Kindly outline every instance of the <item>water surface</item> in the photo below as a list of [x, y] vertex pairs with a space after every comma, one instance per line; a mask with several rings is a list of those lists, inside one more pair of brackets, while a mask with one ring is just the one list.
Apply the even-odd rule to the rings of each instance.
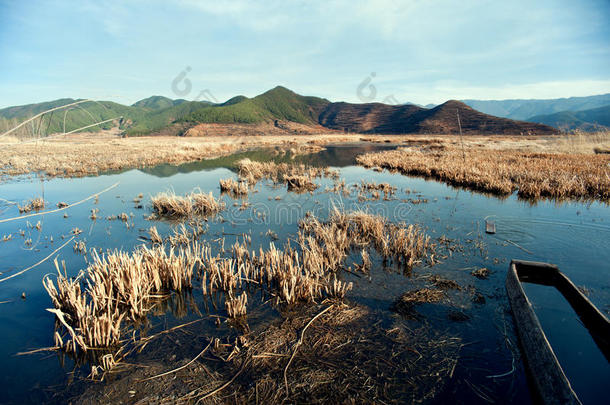
[[[197, 187], [226, 201], [227, 209], [205, 224], [207, 230], [201, 240], [225, 239], [228, 247], [243, 233], [251, 235], [253, 249], [275, 243], [278, 247], [298, 232], [297, 222], [309, 210], [324, 219], [332, 208], [363, 209], [389, 217], [390, 221], [421, 224], [434, 241], [447, 240], [456, 248], [451, 254], [439, 247], [439, 264], [430, 268], [421, 266], [408, 275], [382, 268], [378, 260], [373, 278], [343, 276], [356, 284], [348, 299], [375, 309], [388, 323], [400, 316], [390, 310], [393, 301], [405, 291], [425, 284], [427, 274], [438, 274], [457, 281], [464, 289], [482, 294], [486, 303], [473, 303], [467, 293], [451, 293], [450, 303], [424, 305], [418, 309], [423, 319], [410, 321], [462, 339], [463, 345], [452, 377], [435, 400], [461, 403], [486, 402], [531, 402], [530, 395], [504, 288], [505, 275], [511, 258], [554, 263], [579, 286], [587, 287], [590, 299], [607, 314], [610, 307], [610, 208], [600, 203], [538, 201], [536, 205], [513, 196], [501, 199], [447, 186], [441, 183], [384, 172], [377, 172], [353, 165], [355, 154], [391, 147], [386, 145], [366, 146], [332, 146], [317, 154], [298, 156], [270, 151], [253, 151], [219, 159], [174, 166], [168, 165], [83, 178], [41, 180], [34, 178], [0, 184], [0, 220], [19, 215], [15, 204], [42, 195], [52, 208], [58, 201], [75, 202], [119, 182], [118, 186], [94, 199], [59, 213], [0, 223], [0, 237], [11, 234], [13, 239], [0, 243], [0, 279], [38, 262], [62, 244], [76, 226], [83, 231], [76, 239], [85, 241], [88, 248], [130, 250], [143, 243], [139, 238], [154, 224], [164, 236], [177, 224], [146, 219], [150, 214], [150, 196], [170, 189], [181, 195]], [[0, 377], [0, 403], [28, 403], [57, 400], [52, 394], [64, 390], [75, 366], [71, 360], [51, 353], [15, 357], [15, 353], [53, 345], [54, 318], [45, 309], [52, 305], [42, 286], [42, 277], [55, 271], [51, 260], [0, 285], [0, 305], [1, 363], [4, 371]], [[248, 197], [249, 208], [240, 210], [241, 201], [219, 193], [218, 180], [235, 176], [235, 161], [244, 157], [336, 167], [348, 185], [365, 181], [388, 182], [399, 188], [392, 201], [358, 201], [355, 192], [350, 196], [324, 191], [333, 185], [332, 179], [316, 179], [320, 186], [313, 194], [295, 194], [263, 180]], [[542, 322], [572, 384], [586, 404], [602, 400], [604, 382], [610, 381], [609, 363], [595, 354], [595, 345], [575, 326], [578, 318], [560, 303], [561, 297], [546, 289], [528, 288]], [[150, 317], [153, 332], [201, 317], [192, 306], [206, 313], [200, 290], [193, 290], [191, 306], [181, 302], [170, 302], [167, 310]], [[57, 254], [73, 276], [86, 267], [86, 256], [73, 251], [71, 243]], [[247, 310], [251, 324], [262, 324], [279, 315], [267, 306]], [[229, 333], [226, 328], [216, 329], [211, 321], [200, 326], [202, 335], [193, 339], [193, 352], [182, 355], [192, 358], [205, 335]], [[489, 279], [479, 280], [469, 273], [480, 266], [492, 270]], [[484, 218], [496, 221], [497, 234], [489, 235], [484, 233]], [[127, 224], [105, 218], [125, 212], [131, 216]], [[99, 209], [97, 221], [90, 220], [91, 209]], [[141, 210], [132, 200], [143, 193]], [[271, 228], [278, 236], [277, 242], [266, 232]], [[458, 321], [451, 315], [457, 312], [466, 316]], [[347, 260], [346, 266], [357, 260], [356, 254]]]

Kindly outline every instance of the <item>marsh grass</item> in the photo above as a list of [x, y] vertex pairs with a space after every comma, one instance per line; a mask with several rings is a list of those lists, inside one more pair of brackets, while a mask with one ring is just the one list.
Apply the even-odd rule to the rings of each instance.
[[54, 305], [53, 312], [63, 327], [64, 333], [57, 333], [56, 345], [69, 352], [86, 351], [91, 348], [105, 348], [117, 346], [120, 342], [121, 324], [124, 319], [135, 321], [145, 316], [150, 309], [149, 300], [154, 296], [164, 291], [179, 291], [190, 288], [193, 272], [200, 261], [197, 257], [201, 247], [196, 243], [176, 252], [173, 248], [167, 251], [162, 247], [147, 248], [143, 246], [130, 254], [116, 250], [100, 257], [96, 250], [92, 250], [92, 259], [86, 271], [80, 272], [77, 278], [68, 277], [64, 263], [61, 267], [55, 262], [57, 272], [56, 285], [49, 276], [44, 278], [43, 283]]
[[194, 189], [191, 193], [184, 196], [180, 196], [171, 191], [159, 193], [152, 197], [151, 200], [153, 211], [160, 217], [177, 218], [195, 216], [207, 216], [215, 214], [224, 209], [224, 204], [215, 198], [211, 192], [207, 194], [198, 189]]
[[[74, 278], [68, 277], [65, 267], [57, 267], [57, 278], [45, 277], [43, 283], [53, 303], [51, 311], [56, 317], [57, 326], [54, 339], [57, 348], [75, 355], [108, 354], [112, 357], [96, 356], [93, 361], [92, 376], [108, 371], [120, 363], [129, 351], [125, 345], [138, 344], [137, 325], [145, 324], [146, 316], [160, 308], [157, 301], [171, 295], [177, 297], [190, 293], [195, 277], [206, 302], [217, 308], [224, 308], [227, 318], [237, 322], [232, 326], [248, 332], [247, 307], [251, 293], [258, 294], [281, 311], [307, 307], [326, 300], [339, 303], [347, 297], [354, 284], [342, 278], [346, 260], [353, 250], [361, 253], [364, 269], [369, 272], [373, 264], [368, 251], [371, 246], [384, 256], [409, 269], [423, 260], [431, 247], [427, 236], [417, 226], [389, 223], [386, 219], [362, 211], [342, 212], [336, 208], [325, 223], [310, 215], [301, 222], [297, 237], [278, 248], [271, 242], [267, 248], [250, 249], [250, 235], [243, 235], [225, 252], [223, 238], [222, 247], [215, 255], [211, 242], [197, 240], [203, 228], [180, 225], [164, 240], [154, 226], [148, 230], [153, 247], [140, 246], [131, 252], [110, 251], [103, 255], [92, 249], [88, 266]], [[191, 195], [159, 204], [161, 212], [193, 212], [198, 200]], [[238, 350], [227, 355], [225, 361], [239, 354]], [[182, 211], [184, 205], [191, 207]]]
[[610, 156], [600, 154], [583, 156], [576, 154], [526, 152], [511, 150], [467, 150], [464, 157], [460, 148], [426, 150], [403, 149], [366, 154], [357, 157], [358, 163], [366, 167], [381, 167], [408, 175], [414, 175], [432, 178], [454, 185], [505, 196], [517, 191], [520, 197], [528, 199], [546, 198], [561, 199], [565, 198], [610, 200]]
[[[403, 266], [405, 270], [409, 270], [423, 259], [432, 247], [430, 240], [417, 225], [395, 224], [388, 222], [386, 218], [361, 211], [342, 212], [335, 208], [325, 224], [310, 214], [300, 221], [299, 225], [303, 232], [301, 239], [308, 241], [308, 245], [315, 254], [323, 257], [327, 268], [336, 269], [342, 263], [352, 248], [361, 248], [371, 245], [385, 260], [392, 259], [398, 265]], [[370, 258], [367, 253], [363, 258], [364, 263]], [[309, 239], [304, 235], [313, 235], [313, 240]]]
[[240, 178], [250, 184], [254, 184], [263, 179], [267, 179], [272, 181], [276, 184], [286, 184], [291, 191], [311, 191], [318, 187], [312, 180], [316, 178], [327, 177], [337, 179], [339, 175], [338, 172], [327, 167], [318, 167], [308, 166], [301, 164], [295, 164], [253, 161], [247, 158], [238, 162], [238, 174]]
[[235, 298], [228, 298], [225, 302], [225, 306], [228, 314], [230, 318], [237, 318], [244, 317], [247, 312], [247, 293], [243, 292], [242, 294]]

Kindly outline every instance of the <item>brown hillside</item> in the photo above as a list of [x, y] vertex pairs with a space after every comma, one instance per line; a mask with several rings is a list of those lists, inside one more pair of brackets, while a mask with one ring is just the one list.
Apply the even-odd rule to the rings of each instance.
[[432, 133], [437, 134], [458, 133], [457, 111], [459, 114], [463, 132], [469, 134], [535, 134], [542, 135], [559, 133], [556, 129], [549, 126], [533, 123], [512, 120], [488, 115], [475, 110], [461, 102], [451, 100], [432, 109], [427, 109], [412, 105], [388, 105], [379, 103], [353, 104], [341, 102], [329, 104], [319, 115], [319, 123], [328, 128], [350, 132], [400, 134], [413, 133]]
[[560, 133], [556, 128], [545, 125], [497, 117], [480, 112], [459, 101], [450, 100], [432, 109], [426, 110], [422, 115], [422, 120], [417, 124], [418, 130], [415, 132], [422, 133], [459, 133], [459, 128], [457, 118], [458, 110], [463, 133], [484, 134], [528, 134], [543, 135]]

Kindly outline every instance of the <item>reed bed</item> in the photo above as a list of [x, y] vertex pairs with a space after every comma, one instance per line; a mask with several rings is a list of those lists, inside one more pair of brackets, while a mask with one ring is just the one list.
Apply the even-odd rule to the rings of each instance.
[[[203, 295], [213, 302], [223, 295], [226, 314], [248, 328], [245, 318], [247, 314], [248, 294], [257, 290], [278, 308], [294, 307], [304, 303], [312, 304], [326, 300], [342, 301], [353, 287], [352, 283], [341, 279], [341, 272], [351, 249], [360, 249], [365, 268], [369, 269], [373, 265], [366, 249], [370, 245], [384, 255], [409, 268], [423, 259], [429, 247], [429, 240], [418, 227], [390, 224], [383, 218], [359, 211], [346, 213], [335, 210], [327, 222], [321, 222], [310, 214], [302, 221], [294, 247], [289, 241], [280, 249], [271, 242], [267, 249], [250, 250], [250, 239], [247, 234], [238, 239], [229, 250], [213, 254], [211, 242], [197, 242], [198, 233], [181, 224], [167, 240], [167, 247], [155, 227], [149, 228], [153, 247], [140, 246], [131, 252], [112, 251], [100, 256], [93, 248], [88, 266], [74, 278], [68, 277], [64, 266], [62, 270], [56, 262], [57, 276], [55, 281], [46, 276], [43, 283], [53, 303], [51, 311], [56, 317], [55, 345], [65, 351], [75, 354], [91, 353], [91, 349], [105, 349], [114, 353], [112, 358], [100, 359], [93, 370], [103, 372], [121, 360], [121, 344], [130, 325], [137, 325], [155, 308], [158, 298], [172, 292], [191, 291], [194, 276], [199, 280]], [[135, 331], [131, 339], [135, 342]]]
[[600, 154], [583, 156], [575, 154], [526, 152], [511, 150], [499, 150], [487, 149], [467, 150], [463, 153], [460, 148], [448, 147], [443, 149], [424, 150], [402, 149], [361, 155], [357, 157], [358, 163], [366, 167], [381, 167], [408, 175], [414, 175], [432, 178], [454, 185], [492, 193], [498, 195], [508, 195], [517, 190], [520, 197], [528, 199], [546, 198], [561, 199], [565, 198], [610, 200], [610, 156]]
[[184, 196], [177, 195], [172, 191], [159, 193], [151, 198], [152, 207], [154, 212], [160, 217], [178, 218], [182, 217], [199, 216], [207, 216], [215, 214], [224, 209], [224, 204], [215, 198], [211, 192], [206, 194], [197, 189]]
[[125, 252], [114, 251], [102, 256], [92, 249], [92, 259], [87, 269], [74, 278], [68, 277], [64, 264], [62, 272], [56, 260], [57, 277], [56, 286], [49, 276], [44, 278], [43, 284], [55, 306], [52, 310], [66, 333], [56, 333], [56, 345], [69, 352], [86, 351], [91, 348], [112, 347], [120, 344], [121, 324], [124, 319], [135, 321], [145, 316], [150, 309], [149, 300], [156, 295], [165, 291], [180, 291], [192, 287], [191, 280], [194, 272], [199, 263], [200, 245], [194, 243], [186, 248], [166, 251], [163, 247], [147, 248], [143, 246], [130, 254]]
[[289, 189], [297, 191], [302, 190], [310, 191], [317, 188], [312, 179], [323, 177], [327, 177], [337, 179], [339, 175], [338, 171], [325, 167], [318, 167], [308, 166], [301, 164], [292, 164], [282, 163], [253, 161], [247, 158], [238, 162], [238, 173], [239, 177], [250, 184], [254, 184], [263, 179], [267, 179], [272, 181], [277, 184], [287, 184]]
[[[423, 259], [432, 247], [429, 239], [417, 225], [398, 225], [388, 222], [386, 218], [362, 211], [344, 212], [334, 209], [327, 223], [321, 222], [312, 215], [307, 216], [299, 224], [305, 235], [313, 235], [316, 243], [323, 247], [316, 247], [313, 242], [309, 240], [309, 246], [315, 249], [315, 254], [320, 255], [324, 258], [326, 267], [336, 269], [345, 258], [352, 247], [362, 248], [370, 245], [385, 259], [392, 259], [398, 264], [409, 270]], [[368, 253], [363, 259], [368, 258]]]

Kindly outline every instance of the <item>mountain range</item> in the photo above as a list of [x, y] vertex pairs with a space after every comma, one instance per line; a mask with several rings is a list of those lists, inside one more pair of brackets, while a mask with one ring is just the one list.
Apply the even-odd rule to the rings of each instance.
[[541, 123], [553, 126], [564, 131], [578, 129], [586, 131], [592, 131], [610, 128], [610, 94], [604, 94], [595, 96], [552, 99], [538, 99], [534, 100], [520, 99], [496, 100], [460, 100], [473, 108], [487, 114], [513, 119]]
[[[196, 130], [202, 127], [234, 125], [246, 128], [254, 127], [267, 128], [292, 133], [333, 131], [367, 133], [399, 134], [412, 133], [456, 134], [461, 130], [465, 133], [490, 134], [551, 134], [558, 133], [557, 129], [543, 123], [526, 122], [488, 114], [459, 101], [451, 100], [432, 108], [426, 108], [410, 104], [402, 105], [390, 105], [379, 103], [354, 104], [342, 102], [331, 102], [323, 98], [299, 95], [286, 88], [279, 86], [255, 97], [236, 96], [223, 103], [214, 104], [206, 101], [173, 100], [162, 96], [149, 97], [128, 106], [108, 101], [90, 101], [47, 114], [33, 129], [48, 134], [70, 131], [104, 120], [116, 120], [86, 130], [108, 129], [117, 123], [127, 136], [162, 133], [176, 135], [206, 133]], [[56, 101], [0, 109], [0, 131], [48, 109], [76, 102], [72, 99], [61, 99]]]

